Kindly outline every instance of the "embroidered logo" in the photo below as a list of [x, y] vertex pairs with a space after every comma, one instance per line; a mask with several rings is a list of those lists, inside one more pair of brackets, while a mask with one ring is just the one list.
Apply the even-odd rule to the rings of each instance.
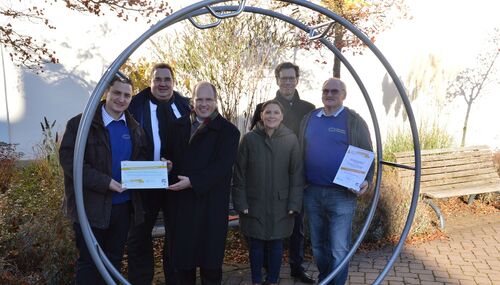
[[122, 137], [122, 139], [126, 140], [130, 140], [130, 138], [131, 138], [129, 134], [123, 134]]
[[328, 128], [328, 131], [331, 132], [335, 133], [346, 134], [346, 130], [333, 127]]

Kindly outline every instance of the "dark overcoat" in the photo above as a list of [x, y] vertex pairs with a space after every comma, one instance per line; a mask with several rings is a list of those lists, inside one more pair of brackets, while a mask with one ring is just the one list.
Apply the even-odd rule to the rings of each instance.
[[[255, 128], [244, 136], [239, 148], [236, 165], [233, 177], [233, 200], [235, 208], [240, 212], [240, 226], [242, 233], [246, 236], [263, 240], [274, 240], [289, 237], [292, 233], [294, 225], [294, 216], [289, 214], [289, 211], [300, 212], [302, 207], [302, 200], [304, 184], [302, 159], [297, 137], [293, 132], [282, 124], [271, 136], [266, 135], [262, 122], [258, 122]], [[241, 214], [245, 209], [249, 210], [248, 214]]]
[[175, 268], [180, 269], [189, 269], [197, 267], [216, 269], [222, 266], [228, 226], [228, 211], [232, 171], [236, 156], [240, 134], [236, 127], [219, 115], [218, 115], [191, 138], [191, 123], [190, 116], [185, 116], [174, 122], [167, 134], [167, 145], [165, 157], [173, 162], [173, 168], [170, 173], [171, 183], [175, 183], [177, 175], [188, 176], [193, 188], [176, 191], [167, 191], [167, 237], [169, 242], [167, 251]]

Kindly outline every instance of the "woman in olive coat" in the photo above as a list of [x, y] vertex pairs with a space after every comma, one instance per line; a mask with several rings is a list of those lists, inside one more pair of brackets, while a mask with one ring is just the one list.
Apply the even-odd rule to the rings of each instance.
[[281, 123], [283, 119], [283, 107], [277, 100], [271, 100], [263, 104], [261, 115], [262, 121], [258, 123], [254, 129], [243, 137], [239, 149], [233, 179], [233, 201], [236, 210], [240, 212], [240, 227], [244, 235], [248, 237], [249, 245], [249, 252], [253, 284], [262, 284], [262, 272], [264, 248], [269, 248], [269, 265], [266, 283], [277, 285], [283, 252], [283, 239], [291, 235], [294, 224], [294, 215], [302, 209], [303, 179], [303, 169], [298, 141], [295, 134]]

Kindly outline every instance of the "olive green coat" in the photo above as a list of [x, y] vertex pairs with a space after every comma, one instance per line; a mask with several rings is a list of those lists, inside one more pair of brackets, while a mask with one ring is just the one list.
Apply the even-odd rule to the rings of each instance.
[[[281, 124], [270, 138], [265, 132], [263, 125], [260, 121], [253, 130], [245, 135], [240, 144], [233, 179], [232, 197], [235, 209], [240, 212], [240, 227], [243, 234], [249, 237], [264, 240], [282, 239], [291, 235], [294, 224], [294, 216], [289, 214], [289, 211], [300, 212], [302, 208], [302, 200], [304, 183], [303, 172], [303, 166], [297, 137], [292, 131]], [[242, 214], [245, 209], [249, 210], [248, 214]]]

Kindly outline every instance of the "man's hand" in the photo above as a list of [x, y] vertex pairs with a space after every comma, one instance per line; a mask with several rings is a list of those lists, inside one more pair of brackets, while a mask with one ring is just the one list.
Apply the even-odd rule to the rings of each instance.
[[113, 179], [110, 181], [109, 188], [110, 190], [115, 192], [122, 193], [122, 192], [128, 190], [125, 188], [123, 188], [121, 184]]
[[366, 180], [361, 184], [360, 189], [361, 190], [357, 191], [349, 188], [348, 190], [355, 194], [358, 197], [362, 195], [368, 190], [369, 186], [368, 182]]
[[249, 209], [246, 209], [241, 212], [246, 215], [249, 213]]
[[179, 180], [180, 181], [172, 185], [167, 188], [168, 190], [177, 191], [183, 190], [187, 188], [191, 188], [192, 186], [189, 177], [179, 175], [178, 178]]
[[167, 170], [170, 172], [173, 167], [173, 163], [169, 160], [166, 159], [162, 157], [161, 160], [161, 161], [165, 161], [167, 164]]

